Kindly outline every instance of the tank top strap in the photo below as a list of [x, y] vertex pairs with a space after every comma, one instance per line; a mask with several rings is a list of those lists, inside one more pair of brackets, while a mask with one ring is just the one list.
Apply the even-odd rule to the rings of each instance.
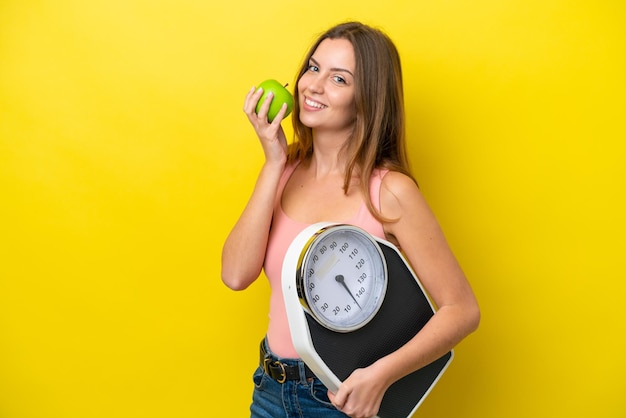
[[[349, 223], [353, 224], [362, 228], [371, 234], [380, 238], [385, 239], [385, 235], [383, 226], [381, 222], [377, 220], [369, 210], [365, 202], [363, 202], [362, 206], [354, 218], [351, 219]], [[385, 169], [375, 169], [370, 178], [370, 200], [376, 210], [380, 211], [380, 189], [383, 178], [389, 170]]]
[[380, 190], [383, 177], [390, 171], [387, 169], [375, 169], [372, 174], [370, 181], [370, 198], [376, 209], [380, 211], [381, 208], [380, 203]]

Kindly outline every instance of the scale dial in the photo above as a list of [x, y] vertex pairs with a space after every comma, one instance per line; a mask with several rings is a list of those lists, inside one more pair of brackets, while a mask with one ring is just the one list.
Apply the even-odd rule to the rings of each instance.
[[319, 230], [303, 248], [296, 275], [296, 282], [301, 303], [317, 322], [329, 329], [339, 332], [348, 332], [356, 330], [364, 326], [375, 316], [383, 302], [387, 287], [387, 268], [383, 254], [378, 244], [368, 233], [357, 227], [350, 225], [333, 225]]

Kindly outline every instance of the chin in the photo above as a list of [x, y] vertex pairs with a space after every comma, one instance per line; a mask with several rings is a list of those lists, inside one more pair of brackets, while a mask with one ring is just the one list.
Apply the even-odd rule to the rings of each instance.
[[301, 112], [300, 115], [299, 119], [302, 124], [307, 127], [312, 129], [317, 127], [321, 124], [318, 123], [320, 122], [315, 120], [315, 118], [309, 116], [312, 116], [305, 113], [307, 112]]

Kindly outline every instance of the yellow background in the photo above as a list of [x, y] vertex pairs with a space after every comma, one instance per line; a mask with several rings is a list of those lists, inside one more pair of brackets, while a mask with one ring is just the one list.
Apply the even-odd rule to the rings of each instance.
[[420, 417], [626, 417], [624, 234], [626, 50], [626, 7], [623, 1], [520, 0], [434, 1], [281, 1], [3, 0], [0, 6], [0, 416], [4, 418], [186, 418], [247, 416], [258, 344], [266, 326], [268, 285], [261, 279], [245, 292], [230, 292], [220, 281], [220, 246], [247, 199], [263, 158], [241, 106], [249, 87], [269, 77], [292, 83], [296, 68], [316, 34], [341, 20], [356, 19], [384, 28], [396, 42], [403, 59], [411, 161], [414, 170], [478, 296], [484, 316], [479, 331], [458, 346], [454, 362], [415, 416]]

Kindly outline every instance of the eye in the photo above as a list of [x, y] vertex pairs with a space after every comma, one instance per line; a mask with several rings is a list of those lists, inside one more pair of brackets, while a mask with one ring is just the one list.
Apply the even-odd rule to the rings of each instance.
[[340, 84], [346, 84], [346, 80], [342, 77], [337, 75], [338, 76], [334, 76], [333, 79], [334, 81]]
[[319, 70], [319, 69], [316, 65], [312, 64], [311, 63], [308, 67], [308, 70], [314, 72], [320, 71]]

